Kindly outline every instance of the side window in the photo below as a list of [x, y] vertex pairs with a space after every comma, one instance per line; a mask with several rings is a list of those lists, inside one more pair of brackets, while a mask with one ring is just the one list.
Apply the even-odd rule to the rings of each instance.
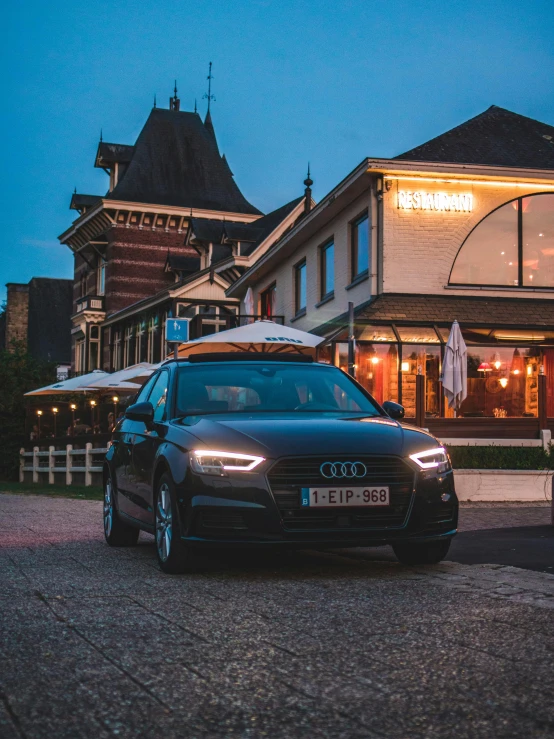
[[154, 421], [159, 422], [163, 420], [164, 416], [167, 396], [169, 374], [165, 371], [160, 373], [148, 398], [149, 402], [153, 405], [154, 411]]
[[159, 376], [157, 373], [154, 373], [147, 381], [139, 392], [135, 401], [136, 403], [143, 402], [147, 400], [151, 390]]

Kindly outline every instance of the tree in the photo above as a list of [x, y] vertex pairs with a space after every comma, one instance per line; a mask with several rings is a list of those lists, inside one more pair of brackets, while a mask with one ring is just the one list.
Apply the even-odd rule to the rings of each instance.
[[56, 381], [56, 364], [36, 359], [29, 354], [21, 342], [12, 342], [9, 352], [5, 349], [0, 350], [0, 479], [15, 479], [18, 471], [20, 449], [27, 440], [25, 434], [25, 393], [36, 388]]

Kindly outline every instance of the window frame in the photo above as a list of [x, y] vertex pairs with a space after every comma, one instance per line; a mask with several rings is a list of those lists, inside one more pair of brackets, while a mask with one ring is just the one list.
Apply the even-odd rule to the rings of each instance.
[[[369, 211], [366, 209], [350, 222], [350, 273], [351, 283], [365, 277], [369, 276], [372, 256], [371, 241], [371, 236], [369, 218]], [[367, 221], [368, 235], [368, 264], [365, 270], [357, 271], [358, 255], [358, 244], [354, 236], [358, 227], [365, 219]]]
[[[275, 317], [275, 303], [274, 305], [276, 294], [276, 281], [273, 281], [270, 285], [260, 292], [260, 315], [263, 317]], [[273, 299], [272, 312], [268, 313], [267, 311], [264, 311], [264, 304], [265, 302], [267, 307], [267, 297], [271, 293], [273, 293]]]
[[97, 271], [97, 276], [96, 278], [97, 282], [96, 289], [97, 287], [96, 294], [99, 296], [105, 296], [105, 282], [107, 261], [103, 256], [99, 256], [98, 260]]
[[[450, 287], [458, 287], [462, 288], [473, 287], [507, 290], [530, 291], [554, 291], [554, 286], [547, 287], [523, 284], [523, 199], [539, 195], [554, 195], [553, 191], [530, 193], [516, 197], [504, 202], [490, 211], [480, 219], [466, 236], [459, 248], [452, 263], [447, 284]], [[507, 205], [514, 202], [518, 202], [517, 215], [517, 247], [518, 269], [518, 285], [508, 285], [484, 283], [463, 283], [451, 281], [452, 273], [460, 254], [466, 243], [476, 229], [491, 215]]]
[[[294, 265], [294, 297], [295, 317], [299, 317], [305, 314], [307, 310], [307, 263], [306, 256]], [[300, 305], [301, 282], [300, 275], [303, 268], [306, 276], [305, 281], [305, 306]]]
[[[331, 237], [319, 247], [320, 288], [320, 301], [324, 301], [334, 296], [335, 286], [335, 244], [334, 237]], [[327, 253], [329, 249], [333, 249], [333, 283], [331, 289], [324, 289], [328, 287], [326, 283]]]

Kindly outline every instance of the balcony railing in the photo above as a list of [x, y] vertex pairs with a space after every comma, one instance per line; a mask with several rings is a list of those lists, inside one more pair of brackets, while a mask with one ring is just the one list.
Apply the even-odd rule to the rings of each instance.
[[77, 300], [77, 313], [80, 313], [84, 311], [93, 312], [104, 312], [104, 296], [91, 295], [87, 295]]

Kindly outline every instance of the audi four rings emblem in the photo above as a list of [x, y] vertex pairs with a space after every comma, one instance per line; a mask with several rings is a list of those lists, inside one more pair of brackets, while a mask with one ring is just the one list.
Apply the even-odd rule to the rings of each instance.
[[335, 478], [361, 478], [365, 477], [367, 473], [367, 469], [365, 463], [359, 462], [325, 462], [320, 467], [320, 471], [323, 476], [328, 479]]

